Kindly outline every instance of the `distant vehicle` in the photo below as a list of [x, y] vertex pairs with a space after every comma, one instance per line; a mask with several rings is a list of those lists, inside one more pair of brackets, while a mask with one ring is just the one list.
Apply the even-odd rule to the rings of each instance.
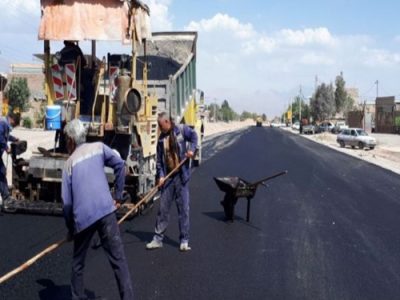
[[331, 132], [334, 133], [340, 133], [343, 129], [347, 129], [349, 128], [348, 125], [346, 125], [345, 121], [337, 121], [335, 125], [332, 129]]
[[357, 147], [361, 149], [367, 148], [371, 149], [371, 150], [375, 148], [376, 144], [376, 140], [375, 138], [368, 135], [363, 129], [359, 128], [350, 128], [346, 129], [343, 129], [337, 136], [337, 141], [342, 148], [346, 146], [350, 146], [353, 148]]
[[330, 122], [323, 122], [317, 127], [316, 132], [320, 133], [325, 132], [331, 132], [334, 127], [334, 125]]
[[297, 121], [292, 124], [292, 129], [297, 130], [301, 129], [300, 128], [300, 122]]
[[262, 123], [263, 121], [261, 117], [257, 117], [256, 120], [256, 126], [258, 127], [262, 127]]
[[315, 126], [313, 125], [304, 125], [303, 128], [302, 133], [307, 134], [315, 134]]
[[272, 127], [281, 127], [281, 123], [273, 122], [269, 125]]

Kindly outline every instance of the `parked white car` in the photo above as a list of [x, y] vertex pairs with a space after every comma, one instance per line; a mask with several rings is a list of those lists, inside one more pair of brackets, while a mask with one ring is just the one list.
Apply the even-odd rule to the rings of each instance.
[[376, 140], [375, 138], [368, 135], [363, 129], [359, 128], [350, 128], [346, 129], [343, 129], [337, 136], [337, 141], [342, 148], [346, 146], [351, 146], [352, 148], [359, 147], [360, 149], [364, 149], [366, 147], [370, 149], [374, 149], [376, 145]]
[[350, 128], [346, 125], [345, 121], [337, 121], [335, 125], [331, 130], [332, 133], [340, 133], [342, 130]]
[[305, 134], [315, 134], [316, 130], [315, 131], [315, 126], [311, 124], [307, 125], [304, 125], [302, 128], [302, 133]]
[[301, 129], [300, 128], [300, 123], [297, 121], [292, 124], [292, 129], [297, 130]]
[[273, 122], [269, 125], [272, 127], [279, 127], [282, 125], [279, 123]]

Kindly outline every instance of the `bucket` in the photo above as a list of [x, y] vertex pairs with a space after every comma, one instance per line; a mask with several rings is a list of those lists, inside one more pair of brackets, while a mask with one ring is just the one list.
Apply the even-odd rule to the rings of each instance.
[[46, 129], [49, 130], [54, 130], [61, 129], [61, 106], [57, 105], [51, 105], [46, 107]]

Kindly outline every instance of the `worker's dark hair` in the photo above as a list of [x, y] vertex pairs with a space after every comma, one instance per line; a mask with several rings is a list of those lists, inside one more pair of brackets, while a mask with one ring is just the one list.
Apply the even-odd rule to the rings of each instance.
[[8, 115], [8, 117], [14, 120], [15, 126], [19, 125], [20, 123], [21, 117], [20, 113], [14, 112], [9, 112]]

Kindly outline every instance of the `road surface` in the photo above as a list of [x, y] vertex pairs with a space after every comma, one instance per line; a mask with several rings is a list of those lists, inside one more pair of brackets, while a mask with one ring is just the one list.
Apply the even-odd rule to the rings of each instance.
[[[172, 216], [163, 249], [149, 251], [145, 250], [145, 243], [151, 239], [158, 204], [146, 215], [138, 217], [122, 225], [123, 239], [132, 275], [137, 299], [369, 299], [398, 299], [400, 294], [400, 176], [276, 128], [253, 128], [239, 133], [231, 133], [228, 139], [233, 143], [224, 142], [218, 151], [206, 150], [213, 155], [208, 157], [203, 165], [194, 172], [191, 182], [191, 252], [179, 253], [178, 230], [176, 208], [172, 207]], [[4, 274], [51, 243], [63, 237], [65, 232], [63, 219], [55, 217], [4, 215], [0, 218], [0, 274]], [[26, 271], [0, 286], [0, 299], [68, 299], [71, 254], [72, 248], [69, 243], [46, 257]], [[220, 201], [223, 197], [213, 180], [213, 176], [239, 176], [249, 181], [253, 181], [287, 169], [289, 174], [270, 181], [267, 188], [260, 187], [252, 203], [250, 223], [245, 222], [246, 201], [241, 198], [236, 206], [236, 220], [232, 223], [226, 223]], [[85, 282], [88, 296], [99, 299], [118, 299], [117, 287], [110, 267], [102, 250], [92, 250], [88, 252]], [[208, 143], [210, 148], [222, 144], [216, 140]]]

